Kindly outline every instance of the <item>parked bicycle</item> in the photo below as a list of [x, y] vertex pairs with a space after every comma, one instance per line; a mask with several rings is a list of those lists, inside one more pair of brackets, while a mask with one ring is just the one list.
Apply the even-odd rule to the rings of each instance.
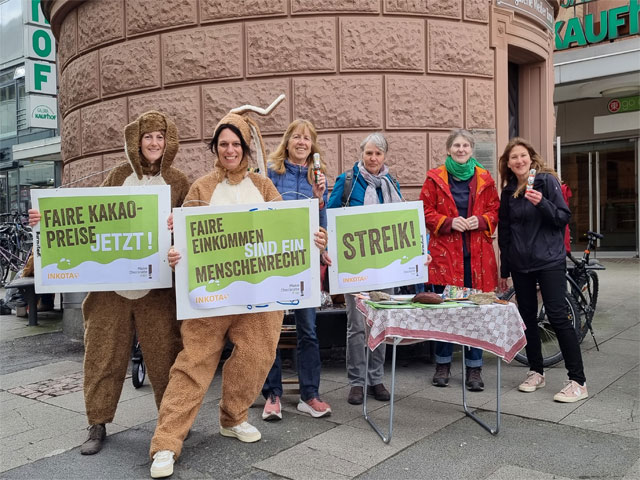
[[15, 273], [24, 267], [33, 243], [32, 238], [31, 229], [26, 223], [26, 218], [24, 214], [14, 213], [9, 214], [0, 214], [0, 218], [5, 218], [0, 224], [0, 285], [5, 283], [11, 271]]
[[[565, 301], [567, 305], [567, 314], [574, 326], [579, 344], [583, 341], [588, 331], [590, 331], [597, 350], [599, 349], [593, 330], [592, 323], [595, 313], [599, 289], [599, 280], [596, 270], [602, 270], [606, 268], [596, 261], [590, 259], [590, 254], [598, 239], [602, 239], [604, 235], [589, 230], [586, 234], [588, 242], [581, 259], [577, 259], [570, 253], [566, 253], [569, 262], [566, 273], [567, 285], [567, 292], [565, 296]], [[543, 366], [547, 367], [556, 364], [563, 359], [555, 333], [546, 315], [539, 287], [538, 289], [538, 327], [542, 346]], [[513, 286], [501, 296], [503, 299], [517, 303]], [[526, 353], [523, 348], [514, 358], [521, 363], [528, 365]]]

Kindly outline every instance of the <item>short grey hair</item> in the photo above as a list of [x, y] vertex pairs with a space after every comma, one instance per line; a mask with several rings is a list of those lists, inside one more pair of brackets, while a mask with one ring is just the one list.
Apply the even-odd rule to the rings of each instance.
[[460, 136], [466, 139], [470, 144], [473, 151], [475, 145], [475, 141], [473, 136], [468, 130], [462, 129], [456, 129], [450, 131], [449, 135], [446, 141], [446, 146], [447, 152], [451, 148], [454, 141], [456, 137]]
[[360, 150], [362, 154], [367, 143], [373, 142], [379, 150], [386, 154], [388, 150], [388, 143], [386, 139], [383, 134], [379, 132], [369, 134], [360, 144]]

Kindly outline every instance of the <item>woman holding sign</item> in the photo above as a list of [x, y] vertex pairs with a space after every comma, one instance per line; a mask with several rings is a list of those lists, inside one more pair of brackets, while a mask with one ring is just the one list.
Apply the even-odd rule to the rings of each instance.
[[[283, 318], [283, 311], [264, 311], [260, 312], [182, 320], [181, 331], [184, 346], [171, 370], [170, 381], [160, 410], [156, 429], [151, 443], [150, 454], [154, 459], [151, 469], [151, 477], [156, 478], [171, 476], [174, 462], [180, 455], [184, 440], [195, 419], [212, 380], [227, 340], [234, 344], [234, 350], [222, 369], [222, 396], [219, 406], [219, 433], [249, 443], [261, 440], [261, 433], [247, 421], [249, 409], [259, 394], [268, 372], [273, 364]], [[281, 200], [281, 195], [268, 177], [247, 170], [250, 153], [249, 145], [253, 136], [260, 153], [264, 150], [257, 125], [251, 118], [230, 112], [217, 124], [210, 147], [217, 159], [212, 172], [195, 181], [184, 202], [184, 206], [251, 204]], [[182, 256], [173, 248], [168, 255], [170, 266], [175, 266]], [[326, 245], [326, 234], [317, 232], [315, 245], [322, 250]]]
[[[473, 156], [474, 139], [468, 131], [460, 129], [451, 132], [446, 141], [447, 157], [444, 164], [429, 171], [419, 196], [424, 205], [425, 223], [431, 233], [429, 249], [433, 259], [429, 273], [429, 280], [440, 293], [445, 285], [467, 287], [489, 292], [497, 287], [497, 267], [492, 238], [498, 222], [499, 199], [495, 183], [490, 174]], [[451, 343], [437, 342], [435, 350], [436, 370], [432, 380], [433, 386], [446, 387], [449, 381], [453, 347]], [[465, 354], [467, 377], [464, 382], [469, 391], [481, 391], [485, 388], [481, 377], [482, 359], [482, 349], [465, 347]]]
[[[125, 378], [135, 331], [139, 339], [154, 392], [156, 405], [159, 409], [169, 378], [169, 371], [181, 347], [179, 328], [176, 318], [175, 295], [173, 288], [163, 289], [104, 292], [90, 292], [82, 304], [84, 320], [84, 395], [86, 411], [90, 427], [88, 438], [79, 449], [82, 455], [93, 455], [101, 450], [106, 434], [105, 424], [113, 421]], [[113, 168], [101, 186], [171, 185], [171, 207], [181, 206], [189, 187], [189, 182], [184, 174], [171, 166], [179, 146], [176, 126], [165, 114], [150, 110], [125, 127], [125, 152], [129, 161]], [[30, 224], [34, 225], [41, 219], [38, 210], [30, 210]]]
[[[328, 208], [335, 208], [343, 206], [356, 206], [398, 202], [402, 201], [399, 184], [390, 174], [385, 162], [388, 145], [386, 138], [380, 133], [371, 133], [360, 144], [361, 159], [349, 170], [338, 177], [329, 200]], [[364, 399], [364, 378], [368, 371], [368, 395], [373, 395], [376, 400], [388, 401], [391, 396], [381, 381], [384, 373], [385, 350], [384, 345], [371, 353], [368, 369], [366, 363], [366, 332], [364, 316], [357, 310], [354, 295], [345, 295], [347, 314], [347, 343], [346, 358], [348, 379], [351, 386], [347, 401], [351, 404], [361, 404]], [[393, 294], [393, 288], [382, 291]]]
[[507, 145], [499, 160], [499, 170], [503, 189], [501, 194], [499, 243], [501, 260], [500, 289], [505, 290], [507, 286], [507, 278], [511, 276], [518, 301], [518, 308], [527, 328], [525, 332], [527, 340], [526, 351], [530, 369], [525, 379], [518, 387], [520, 391], [529, 393], [545, 386], [545, 380], [538, 324], [537, 284], [541, 293], [546, 314], [556, 334], [568, 373], [568, 380], [564, 388], [554, 396], [554, 401], [570, 403], [585, 399], [588, 395], [580, 348], [572, 321], [568, 318], [565, 297], [567, 286], [565, 275], [566, 265], [566, 252], [564, 242], [565, 229], [571, 214], [564, 200], [560, 183], [554, 170], [545, 166], [540, 156], [529, 142], [521, 138], [513, 138]]
[[[289, 125], [278, 147], [269, 158], [268, 175], [285, 200], [297, 200], [309, 198], [319, 198], [320, 226], [325, 229], [327, 225], [326, 209], [327, 191], [327, 182], [324, 174], [325, 168], [321, 163], [316, 130], [312, 123], [306, 120], [296, 119]], [[319, 390], [321, 367], [319, 344], [316, 332], [316, 308], [293, 309], [296, 325], [298, 378], [300, 387], [300, 400], [296, 409], [317, 418], [331, 414], [330, 405], [319, 398]], [[266, 400], [262, 416], [263, 420], [281, 420], [282, 414], [280, 398], [282, 397], [282, 370], [279, 350], [261, 392]]]

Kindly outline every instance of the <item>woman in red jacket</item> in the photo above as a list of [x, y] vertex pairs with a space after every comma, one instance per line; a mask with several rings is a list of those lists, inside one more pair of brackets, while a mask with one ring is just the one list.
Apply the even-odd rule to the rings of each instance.
[[[433, 259], [429, 271], [429, 279], [435, 290], [441, 292], [445, 285], [463, 286], [485, 291], [493, 291], [497, 285], [497, 267], [492, 238], [498, 221], [499, 199], [495, 183], [488, 171], [473, 158], [474, 139], [467, 130], [453, 130], [446, 140], [447, 156], [445, 164], [429, 171], [420, 195], [424, 205], [425, 223], [431, 234], [429, 246], [430, 253]], [[432, 382], [435, 386], [445, 387], [449, 382], [453, 345], [449, 343], [436, 342], [436, 369]], [[485, 388], [481, 377], [482, 359], [482, 350], [466, 347], [465, 353], [467, 370], [466, 386], [469, 391], [480, 391]]]

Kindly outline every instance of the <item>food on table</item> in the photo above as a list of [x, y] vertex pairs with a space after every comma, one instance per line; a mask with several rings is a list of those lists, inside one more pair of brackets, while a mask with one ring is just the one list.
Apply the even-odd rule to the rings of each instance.
[[479, 305], [485, 305], [490, 304], [497, 300], [495, 293], [491, 292], [485, 293], [475, 293], [470, 295], [468, 300]]
[[427, 304], [439, 304], [443, 302], [443, 298], [439, 295], [435, 293], [431, 292], [422, 292], [417, 294], [413, 297], [412, 302]]
[[379, 291], [371, 291], [369, 295], [370, 299], [375, 302], [392, 300], [391, 299], [391, 297], [388, 293]]

